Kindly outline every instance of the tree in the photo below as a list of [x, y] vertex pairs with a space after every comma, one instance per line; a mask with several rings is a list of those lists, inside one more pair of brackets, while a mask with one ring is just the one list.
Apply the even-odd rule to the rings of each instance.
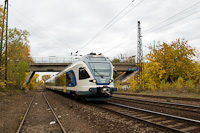
[[22, 88], [23, 83], [25, 79], [25, 72], [27, 71], [29, 62], [33, 62], [32, 58], [30, 56], [30, 48], [28, 44], [29, 43], [28, 36], [29, 38], [29, 34], [26, 30], [22, 30], [15, 28], [11, 29], [9, 29], [8, 46], [8, 82], [14, 83], [12, 85], [16, 86], [18, 88]]
[[172, 41], [172, 43], [170, 44], [165, 43], [167, 42], [163, 42], [163, 44], [158, 44], [155, 49], [153, 47], [149, 47], [151, 53], [147, 54], [146, 59], [150, 61], [152, 63], [159, 63], [162, 68], [165, 72], [165, 73], [163, 76], [163, 77], [166, 81], [170, 83], [177, 80], [180, 77], [184, 78], [184, 80], [186, 80], [193, 79], [191, 78], [197, 75], [192, 75], [194, 72], [193, 68], [195, 64], [194, 60], [191, 60], [197, 55], [197, 51], [189, 45], [188, 46], [188, 42], [183, 39], [182, 40], [178, 39], [176, 41]]
[[42, 75], [42, 79], [44, 82], [50, 78], [52, 76], [50, 75]]
[[23, 30], [18, 29], [16, 28], [12, 28], [14, 29], [9, 29], [9, 33], [8, 46], [8, 56], [9, 62], [12, 62], [16, 64], [19, 60], [23, 60], [27, 62], [33, 62], [33, 60], [30, 55], [30, 46], [28, 44], [29, 42], [28, 37], [31, 35], [27, 32], [29, 31]]
[[26, 72], [28, 71], [28, 67], [29, 67], [28, 63], [22, 60], [20, 61], [19, 62], [16, 67], [14, 71], [14, 82], [17, 87], [22, 89], [22, 86], [25, 80], [26, 76]]
[[[30, 34], [25, 30], [22, 30], [15, 28], [11, 29], [9, 29], [8, 44], [8, 46], [7, 51], [8, 49], [7, 60], [7, 81], [3, 81], [5, 82], [9, 85], [8, 87], [14, 86], [18, 88], [22, 88], [23, 83], [25, 79], [25, 72], [27, 71], [28, 67], [28, 63], [33, 62], [33, 60], [30, 55], [30, 48], [28, 44], [29, 42], [28, 38]], [[5, 51], [3, 51], [2, 56], [3, 54], [3, 58], [5, 58]], [[5, 66], [4, 61], [2, 66]], [[1, 77], [4, 77], [4, 75], [1, 75]], [[2, 82], [1, 80], [0, 82]]]
[[115, 58], [110, 62], [115, 63], [119, 63], [120, 61], [120, 59], [116, 58]]
[[4, 10], [2, 5], [0, 5], [0, 40], [1, 38], [0, 45], [0, 88], [1, 90], [5, 89], [5, 85], [3, 71], [4, 73], [5, 67], [3, 65], [3, 58], [2, 60], [3, 54], [3, 44], [2, 31], [3, 27], [4, 29], [3, 25], [4, 15], [5, 17], [4, 12]]
[[127, 80], [127, 83], [130, 83], [129, 87], [130, 85], [130, 90], [135, 91], [137, 91], [136, 85], [136, 81], [134, 76], [132, 76]]
[[158, 62], [152, 62], [145, 64], [145, 65], [144, 69], [145, 67], [144, 78], [143, 76], [145, 83], [145, 87], [148, 88], [152, 89], [153, 90], [158, 89], [160, 84], [162, 80], [164, 75], [166, 72], [163, 68], [162, 64]]
[[123, 62], [130, 63], [135, 63], [135, 56], [127, 56], [127, 54], [119, 54], [121, 55], [117, 58], [115, 58], [110, 62], [115, 63]]
[[29, 90], [30, 89], [34, 89], [36, 85], [36, 81], [39, 76], [38, 74], [34, 74], [34, 75], [31, 80], [29, 84], [28, 85]]

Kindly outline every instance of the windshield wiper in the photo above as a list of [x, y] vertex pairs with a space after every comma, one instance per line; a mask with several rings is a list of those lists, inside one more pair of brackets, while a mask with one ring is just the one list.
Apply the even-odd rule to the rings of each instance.
[[102, 75], [97, 71], [96, 70], [94, 67], [94, 72], [95, 72], [100, 76], [101, 76], [102, 79], [104, 75]]
[[94, 72], [95, 74], [95, 72], [100, 76], [101, 76], [102, 79], [104, 75], [102, 75], [97, 71], [96, 70], [94, 64], [92, 64]]

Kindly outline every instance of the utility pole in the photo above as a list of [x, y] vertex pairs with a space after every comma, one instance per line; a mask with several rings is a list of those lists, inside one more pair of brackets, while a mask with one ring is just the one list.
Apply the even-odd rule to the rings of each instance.
[[140, 25], [140, 21], [138, 21], [138, 35], [137, 50], [137, 62], [138, 68], [137, 81], [137, 85], [138, 89], [142, 87], [143, 87], [143, 83], [142, 79], [143, 75], [142, 77], [143, 73], [143, 66], [142, 62], [143, 58], [143, 54], [142, 41], [141, 29]]
[[6, 6], [4, 6], [3, 17], [2, 25], [1, 29], [2, 27], [1, 32], [1, 38], [0, 51], [0, 78], [2, 81], [3, 78], [2, 77], [3, 73], [2, 75], [3, 63], [3, 45], [4, 31], [4, 26], [5, 14]]
[[7, 62], [7, 54], [8, 40], [8, 0], [5, 0], [6, 14], [6, 36], [5, 49], [5, 76], [6, 88], [6, 90], [8, 86], [7, 85], [7, 67], [8, 69]]

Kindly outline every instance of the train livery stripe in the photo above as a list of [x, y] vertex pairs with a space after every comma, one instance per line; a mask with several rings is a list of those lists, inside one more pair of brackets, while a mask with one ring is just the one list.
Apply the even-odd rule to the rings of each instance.
[[63, 92], [66, 93], [66, 85], [64, 85], [64, 87]]

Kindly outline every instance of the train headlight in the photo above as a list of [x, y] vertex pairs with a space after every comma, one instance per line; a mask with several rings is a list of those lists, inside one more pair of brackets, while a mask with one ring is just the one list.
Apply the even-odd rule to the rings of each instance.
[[112, 80], [111, 78], [109, 81], [110, 83], [114, 81]]
[[96, 83], [97, 82], [96, 79], [92, 79], [94, 80], [88, 80], [91, 82]]

